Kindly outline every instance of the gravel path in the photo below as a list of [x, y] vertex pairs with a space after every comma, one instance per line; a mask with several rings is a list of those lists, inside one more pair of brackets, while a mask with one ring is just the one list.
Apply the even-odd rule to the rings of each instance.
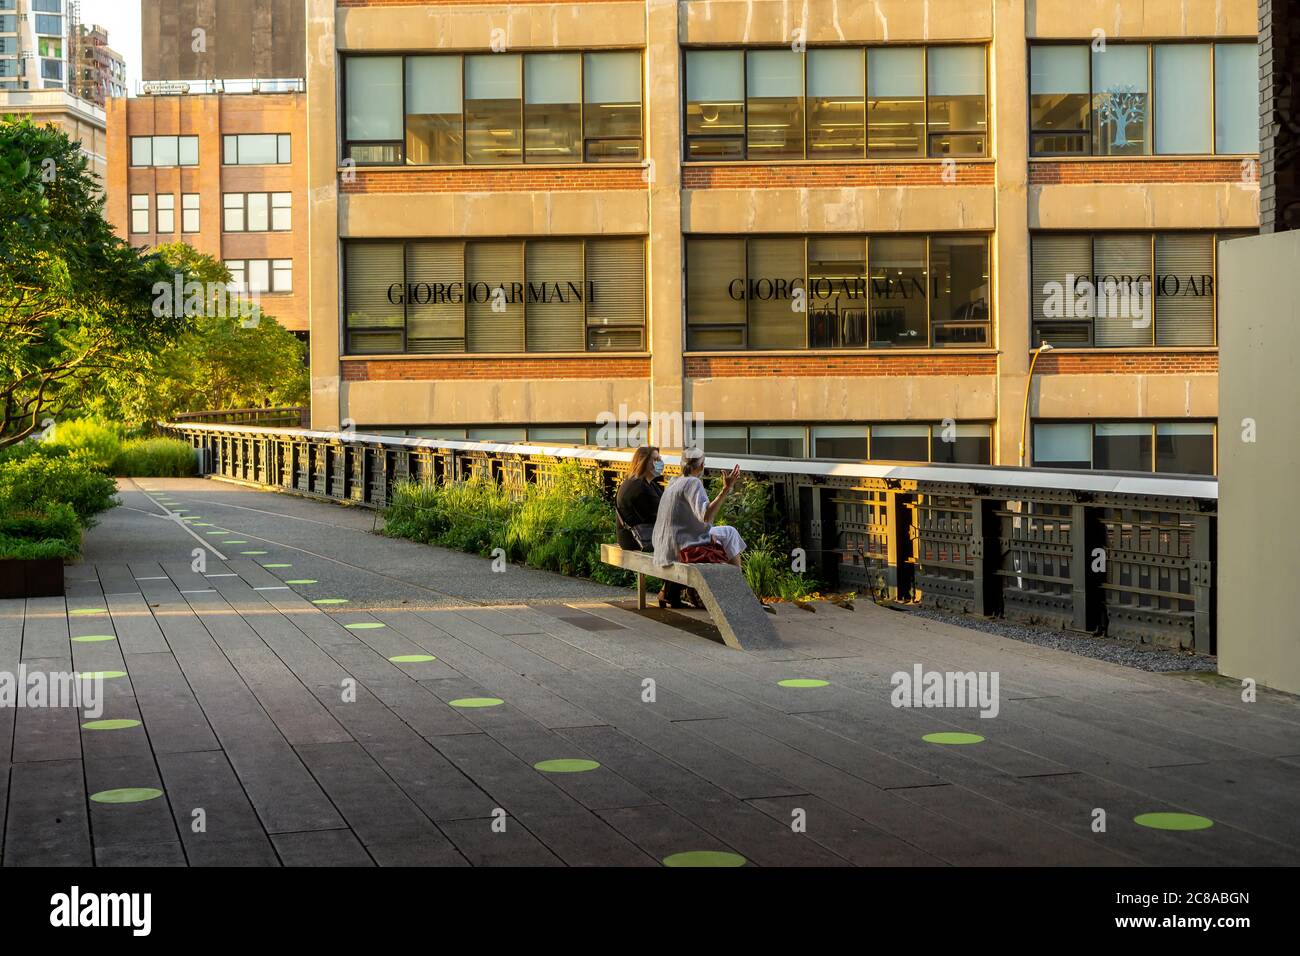
[[1217, 658], [1127, 642], [1117, 639], [1105, 638], [1033, 625], [1015, 623], [1000, 619], [990, 619], [905, 605], [896, 605], [908, 613], [925, 618], [972, 629], [1019, 641], [1053, 648], [1150, 672], [1217, 672]]

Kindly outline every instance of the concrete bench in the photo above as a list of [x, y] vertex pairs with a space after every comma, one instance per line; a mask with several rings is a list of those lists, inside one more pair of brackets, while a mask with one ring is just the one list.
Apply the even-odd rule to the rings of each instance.
[[687, 564], [675, 563], [666, 567], [655, 566], [650, 553], [622, 549], [612, 544], [601, 544], [601, 558], [603, 563], [634, 572], [637, 577], [637, 598], [639, 610], [646, 607], [646, 576], [677, 583], [696, 590], [727, 645], [735, 649], [768, 649], [784, 647], [771, 619], [749, 586], [740, 568], [729, 564]]

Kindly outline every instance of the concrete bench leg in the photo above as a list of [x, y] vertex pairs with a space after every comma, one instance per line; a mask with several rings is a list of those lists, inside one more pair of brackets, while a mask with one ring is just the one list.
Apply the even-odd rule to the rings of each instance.
[[637, 573], [637, 602], [638, 610], [645, 610], [647, 606], [647, 589], [646, 578], [643, 573]]

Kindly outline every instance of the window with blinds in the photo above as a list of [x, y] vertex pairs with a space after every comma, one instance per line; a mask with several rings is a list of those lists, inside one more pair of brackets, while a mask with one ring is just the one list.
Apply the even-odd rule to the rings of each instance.
[[806, 344], [806, 294], [802, 299], [803, 307], [796, 312], [796, 289], [804, 289], [804, 239], [751, 239], [748, 243], [748, 274], [759, 279], [748, 301], [749, 347], [759, 349], [803, 348]]
[[588, 240], [585, 245], [585, 270], [588, 287], [588, 297], [586, 305], [587, 343], [592, 350], [638, 350], [644, 347], [643, 338], [646, 311], [645, 292], [645, 246], [641, 239]]
[[1089, 277], [1092, 272], [1091, 237], [1086, 235], [1034, 235], [1031, 244], [1031, 292], [1034, 346], [1047, 342], [1055, 346], [1075, 347], [1092, 345], [1092, 323], [1089, 315], [1079, 316], [1074, 291], [1080, 278]]
[[465, 350], [464, 279], [464, 245], [459, 242], [413, 242], [406, 246], [406, 281], [409, 286], [406, 305], [406, 351], [412, 353], [434, 353], [461, 352]]
[[[1128, 348], [1156, 346], [1181, 347], [1216, 345], [1216, 243], [1224, 236], [1212, 233], [1117, 233], [1092, 235], [1036, 234], [1032, 239], [1032, 294], [1034, 345], [1046, 342], [1058, 347]], [[1075, 295], [1070, 296], [1067, 276], [1077, 276]]]
[[399, 353], [438, 354], [473, 352], [528, 352], [639, 351], [645, 347], [646, 291], [644, 238], [562, 239], [482, 241], [438, 240], [346, 243], [344, 255], [346, 349], [353, 354]]
[[399, 291], [403, 282], [403, 246], [399, 243], [349, 243], [345, 250], [345, 324], [348, 352], [360, 354], [397, 353], [404, 350], [404, 307], [392, 301], [389, 294], [395, 285]]
[[585, 350], [585, 306], [584, 260], [582, 242], [574, 240], [529, 241], [526, 248], [526, 345], [529, 352], [576, 352]]
[[1208, 234], [1166, 234], [1155, 236], [1156, 272], [1159, 278], [1155, 299], [1156, 307], [1156, 344], [1170, 346], [1211, 346], [1215, 344], [1215, 236]]
[[471, 352], [518, 352], [524, 350], [524, 303], [514, 287], [523, 282], [523, 244], [519, 242], [477, 242], [466, 245], [465, 258], [467, 290], [466, 315], [466, 349]]
[[1094, 344], [1101, 348], [1145, 346], [1153, 344], [1154, 325], [1149, 300], [1143, 305], [1143, 298], [1152, 294], [1149, 284], [1151, 276], [1151, 234], [1116, 234], [1093, 237], [1093, 252], [1095, 292]]
[[[693, 239], [686, 240], [687, 349], [745, 348], [746, 314], [743, 292], [746, 275], [746, 244], [744, 239]], [[741, 294], [733, 295], [739, 289]]]

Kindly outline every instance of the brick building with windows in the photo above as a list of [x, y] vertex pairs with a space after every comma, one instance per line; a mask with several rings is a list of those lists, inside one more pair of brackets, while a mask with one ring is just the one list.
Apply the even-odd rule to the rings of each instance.
[[307, 333], [305, 165], [298, 157], [306, 148], [304, 93], [207, 93], [144, 96], [110, 100], [107, 107], [108, 155], [106, 216], [118, 233], [136, 246], [149, 247], [181, 241], [226, 263], [236, 285], [257, 296], [262, 309], [292, 332]]
[[1213, 473], [1216, 456], [1219, 243], [1258, 230], [1258, 26], [1255, 0], [1190, 5], [1179, 0], [879, 0], [861, 5], [824, 0], [591, 0], [511, 3], [307, 0], [309, 286], [314, 425], [446, 437], [587, 441], [611, 413], [702, 415], [706, 451], [804, 457], [1017, 464]]

